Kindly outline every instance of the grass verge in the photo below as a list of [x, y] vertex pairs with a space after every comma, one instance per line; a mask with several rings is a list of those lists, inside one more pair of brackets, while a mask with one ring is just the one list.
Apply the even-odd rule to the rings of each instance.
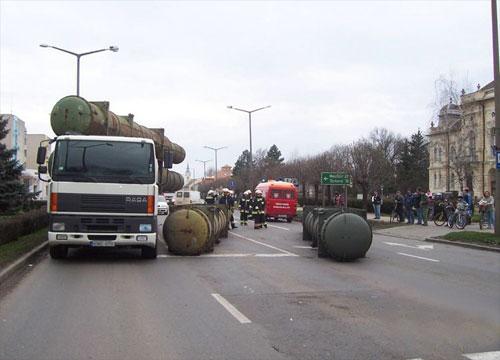
[[16, 240], [2, 245], [0, 245], [0, 269], [4, 267], [26, 253], [47, 240], [47, 228], [43, 228], [34, 233], [30, 234], [20, 237]]
[[451, 232], [445, 235], [439, 236], [440, 238], [452, 241], [457, 241], [476, 244], [489, 246], [500, 247], [500, 237], [495, 235], [491, 233], [480, 232], [474, 231], [461, 231], [459, 232]]

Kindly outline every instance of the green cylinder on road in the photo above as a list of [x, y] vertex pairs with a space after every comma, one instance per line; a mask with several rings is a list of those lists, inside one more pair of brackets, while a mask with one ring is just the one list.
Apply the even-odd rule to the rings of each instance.
[[330, 216], [324, 222], [321, 231], [321, 240], [328, 254], [335, 259], [341, 261], [350, 261], [364, 256], [371, 246], [372, 240], [372, 231], [370, 226], [365, 219], [358, 215], [351, 213], [345, 213], [339, 212]]

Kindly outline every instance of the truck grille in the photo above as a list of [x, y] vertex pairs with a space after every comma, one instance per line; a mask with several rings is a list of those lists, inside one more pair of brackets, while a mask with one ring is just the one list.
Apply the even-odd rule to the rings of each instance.
[[87, 212], [121, 212], [125, 211], [125, 200], [123, 196], [107, 195], [83, 194], [81, 196], [81, 207], [82, 211]]

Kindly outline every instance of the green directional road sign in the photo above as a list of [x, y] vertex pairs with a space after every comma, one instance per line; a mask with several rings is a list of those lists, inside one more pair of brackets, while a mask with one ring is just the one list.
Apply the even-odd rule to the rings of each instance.
[[351, 180], [350, 175], [346, 173], [334, 172], [322, 172], [321, 175], [321, 184], [324, 185], [349, 185], [351, 184]]

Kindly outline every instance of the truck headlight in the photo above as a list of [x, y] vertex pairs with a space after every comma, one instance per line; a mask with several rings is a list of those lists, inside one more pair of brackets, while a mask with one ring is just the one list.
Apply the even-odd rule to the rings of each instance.
[[139, 232], [152, 232], [152, 225], [150, 224], [140, 224], [139, 228]]
[[65, 231], [65, 224], [61, 222], [56, 222], [52, 224], [52, 230], [55, 231]]

